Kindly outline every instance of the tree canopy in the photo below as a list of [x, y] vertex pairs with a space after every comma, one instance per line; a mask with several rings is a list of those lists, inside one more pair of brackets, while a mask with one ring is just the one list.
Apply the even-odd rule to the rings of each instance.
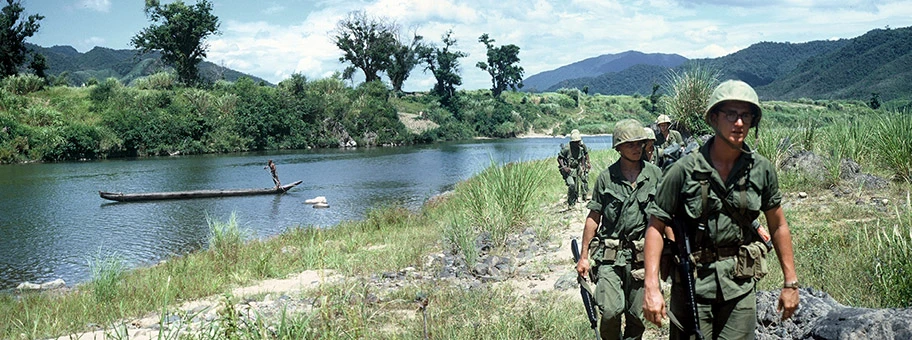
[[457, 45], [456, 39], [452, 37], [453, 32], [450, 30], [442, 36], [443, 47], [439, 48], [435, 46], [425, 46], [419, 50], [419, 56], [424, 64], [426, 71], [431, 71], [437, 81], [432, 91], [441, 98], [441, 104], [449, 107], [456, 94], [455, 86], [462, 85], [462, 81], [459, 71], [459, 58], [463, 58], [469, 55], [464, 52], [450, 49]]
[[7, 0], [7, 5], [3, 7], [0, 13], [0, 79], [17, 74], [19, 66], [24, 63], [28, 52], [25, 43], [25, 39], [35, 34], [40, 27], [39, 21], [45, 17], [37, 14], [30, 15], [25, 20], [20, 20], [24, 9], [19, 0]]
[[219, 24], [218, 17], [212, 14], [212, 4], [207, 0], [200, 0], [194, 6], [189, 6], [180, 0], [168, 4], [162, 5], [159, 0], [146, 0], [145, 7], [145, 13], [154, 24], [144, 29], [131, 39], [131, 44], [142, 52], [159, 51], [162, 55], [162, 59], [164, 63], [175, 68], [180, 81], [186, 84], [194, 84], [199, 80], [198, 64], [206, 57], [208, 46], [204, 41], [208, 36], [218, 34]]
[[398, 27], [393, 23], [385, 19], [370, 17], [363, 11], [350, 12], [348, 17], [338, 22], [333, 38], [334, 42], [339, 49], [343, 51], [343, 56], [339, 58], [339, 62], [348, 62], [352, 64], [343, 71], [343, 78], [350, 80], [356, 69], [362, 70], [365, 76], [365, 82], [379, 80], [379, 73], [388, 70], [392, 61], [391, 55], [395, 53], [399, 44], [397, 39]]
[[416, 32], [412, 34], [411, 42], [403, 38], [397, 38], [395, 47], [391, 57], [389, 66], [386, 72], [390, 79], [391, 84], [395, 93], [401, 93], [404, 81], [407, 80], [414, 67], [418, 65], [421, 60], [418, 54], [421, 50], [423, 37]]
[[523, 68], [517, 65], [520, 60], [518, 56], [520, 49], [518, 46], [511, 44], [498, 47], [493, 46], [495, 40], [490, 38], [486, 32], [480, 36], [478, 41], [484, 44], [487, 49], [487, 62], [478, 62], [476, 66], [481, 69], [488, 72], [492, 78], [492, 95], [497, 98], [508, 87], [514, 90], [522, 87]]

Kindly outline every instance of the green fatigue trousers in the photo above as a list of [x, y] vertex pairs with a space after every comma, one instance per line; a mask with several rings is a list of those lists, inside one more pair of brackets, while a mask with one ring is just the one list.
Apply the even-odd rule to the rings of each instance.
[[[645, 329], [642, 309], [644, 298], [644, 282], [633, 278], [631, 274], [631, 264], [617, 265], [606, 263], [599, 265], [595, 295], [596, 302], [601, 312], [601, 317], [599, 330], [602, 340], [625, 339], [640, 339]], [[623, 314], [625, 325], [622, 335], [621, 320]]]
[[579, 169], [571, 169], [571, 174], [564, 179], [568, 188], [567, 200], [568, 205], [572, 206], [578, 201], [580, 193], [584, 201], [588, 196], [589, 189], [588, 186], [588, 173], [580, 172]]
[[[756, 290], [751, 291], [737, 298], [727, 301], [708, 301], [700, 299], [697, 300], [700, 329], [705, 339], [754, 339], [757, 318], [756, 307]], [[689, 318], [689, 313], [686, 309], [686, 298], [687, 294], [682, 284], [676, 284], [672, 288], [670, 310], [678, 319]], [[670, 334], [669, 339], [689, 339], [673, 323], [670, 327]]]

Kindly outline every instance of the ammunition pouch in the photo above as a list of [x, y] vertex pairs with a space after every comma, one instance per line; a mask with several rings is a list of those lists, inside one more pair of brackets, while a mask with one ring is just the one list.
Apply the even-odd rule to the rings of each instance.
[[769, 269], [766, 257], [768, 250], [764, 242], [760, 241], [741, 246], [738, 250], [736, 265], [733, 271], [733, 277], [740, 279], [754, 278], [759, 280], [769, 273]]

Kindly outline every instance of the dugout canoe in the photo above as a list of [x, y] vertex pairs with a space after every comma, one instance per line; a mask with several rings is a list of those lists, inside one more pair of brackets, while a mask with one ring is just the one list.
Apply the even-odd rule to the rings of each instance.
[[302, 181], [296, 181], [296, 182], [282, 186], [278, 188], [246, 189], [222, 190], [201, 190], [193, 191], [171, 192], [133, 193], [120, 193], [99, 191], [100, 198], [121, 202], [129, 202], [155, 200], [202, 198], [221, 197], [258, 195], [275, 194], [281, 194], [302, 183]]

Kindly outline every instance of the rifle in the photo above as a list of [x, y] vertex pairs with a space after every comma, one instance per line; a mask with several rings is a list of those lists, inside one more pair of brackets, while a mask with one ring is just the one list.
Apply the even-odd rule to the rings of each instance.
[[[578, 280], [580, 281], [580, 292], [590, 324], [590, 328], [594, 331], [597, 340], [601, 338], [597, 328], [598, 324], [598, 315], [594, 303], [593, 298], [588, 290], [583, 285], [584, 278], [582, 276], [578, 276]], [[578, 263], [580, 259], [580, 253], [577, 241], [578, 240], [574, 239], [571, 242], [571, 250], [574, 256], [574, 260]]]
[[689, 236], [684, 228], [683, 222], [675, 220], [672, 227], [674, 234], [678, 260], [678, 270], [681, 278], [686, 286], [686, 308], [689, 313], [688, 318], [681, 320], [679, 326], [684, 333], [689, 336], [694, 336], [699, 340], [705, 339], [699, 327], [699, 320], [696, 300], [694, 272], [695, 266], [691, 259], [692, 250]]

